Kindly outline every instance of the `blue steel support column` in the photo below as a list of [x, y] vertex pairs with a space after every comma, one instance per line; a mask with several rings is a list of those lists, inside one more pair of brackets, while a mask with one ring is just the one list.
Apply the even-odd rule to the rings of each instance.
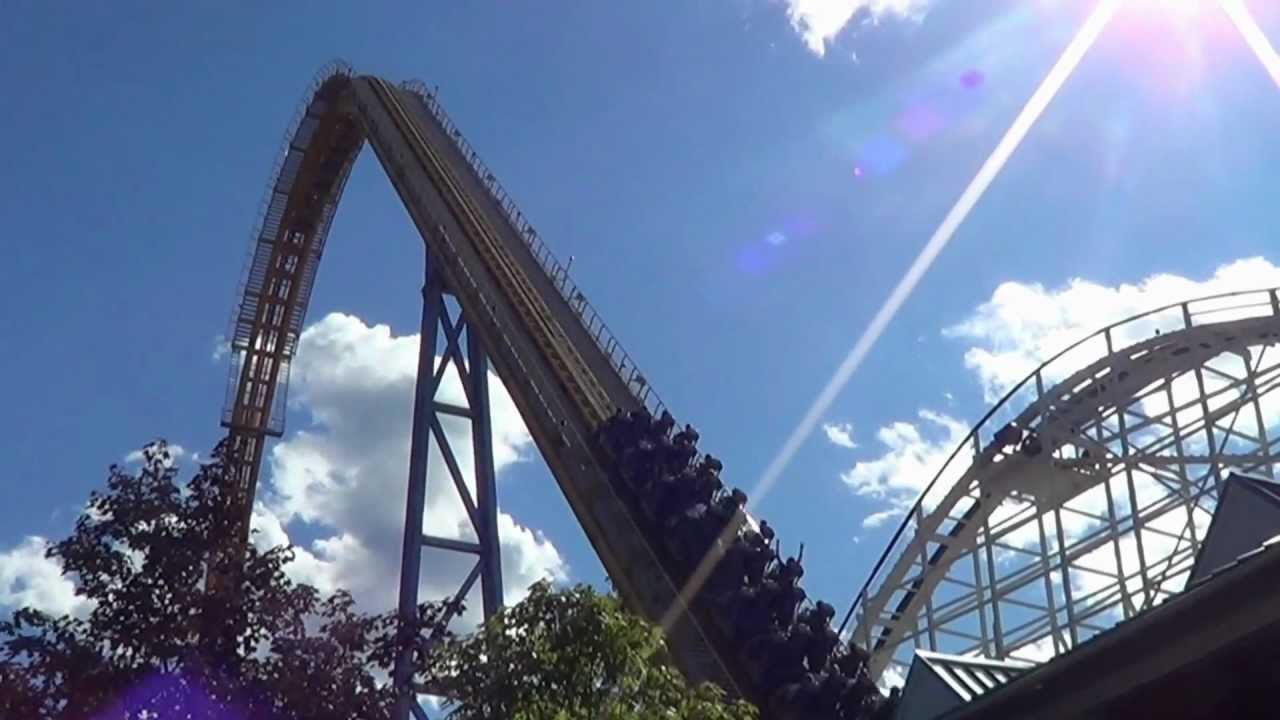
[[475, 465], [475, 483], [480, 527], [476, 528], [480, 547], [481, 585], [484, 615], [486, 619], [494, 615], [503, 604], [503, 594], [500, 549], [497, 521], [496, 483], [493, 450], [488, 383], [488, 361], [480, 344], [468, 330], [467, 339], [469, 380], [471, 384], [472, 425]]
[[[399, 599], [399, 615], [408, 622], [416, 617], [418, 601], [418, 587], [422, 556], [423, 520], [425, 509], [427, 465], [431, 427], [434, 421], [433, 399], [438, 385], [434, 375], [435, 353], [440, 315], [443, 304], [442, 277], [431, 269], [433, 264], [427, 252], [420, 331], [420, 344], [412, 422], [408, 483], [408, 493], [404, 534]], [[413, 710], [421, 711], [409, 686], [413, 674], [411, 649], [404, 649], [397, 658], [392, 678], [398, 695], [394, 715], [397, 720], [407, 720]]]
[[[476, 563], [452, 598], [458, 603], [464, 599], [479, 579], [485, 620], [494, 615], [502, 606], [501, 556], [497, 526], [497, 505], [488, 379], [488, 361], [481, 344], [468, 327], [460, 311], [455, 323], [444, 300], [448, 290], [428, 253], [420, 335], [421, 340], [414, 403], [407, 504], [400, 585], [399, 612], [403, 619], [415, 618], [424, 546], [477, 556]], [[423, 527], [429, 452], [433, 438], [442, 456], [447, 474], [470, 518], [477, 542], [429, 535]], [[474, 463], [474, 500], [459, 465], [449, 436], [444, 432], [439, 416], [463, 417], [471, 422]], [[413, 673], [413, 650], [408, 648], [397, 657], [393, 678], [398, 696], [394, 720], [407, 720], [411, 715], [420, 720], [427, 718], [410, 686]], [[461, 380], [468, 408], [436, 399], [449, 363], [453, 363]], [[442, 326], [446, 343], [437, 367], [436, 348]], [[461, 346], [464, 330], [467, 344], [465, 355]]]

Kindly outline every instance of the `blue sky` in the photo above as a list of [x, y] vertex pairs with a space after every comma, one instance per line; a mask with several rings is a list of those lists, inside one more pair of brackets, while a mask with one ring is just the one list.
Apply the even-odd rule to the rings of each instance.
[[[381, 4], [372, 12], [285, 2], [255, 11], [192, 6], [30, 4], [9, 8], [0, 36], [0, 66], [9, 69], [8, 99], [0, 110], [6, 160], [0, 175], [0, 331], [7, 403], [0, 419], [6, 495], [0, 506], [0, 603], [68, 604], [55, 572], [37, 560], [40, 539], [61, 537], [109, 464], [156, 435], [201, 452], [216, 442], [227, 360], [215, 360], [271, 162], [311, 76], [335, 56], [366, 72], [438, 85], [445, 106], [559, 256], [574, 256], [574, 276], [678, 415], [695, 423], [735, 484], [752, 485], [1092, 8], [1082, 0], [953, 2], [873, 2], [882, 12], [844, 22], [846, 2], [730, 0], [687, 3], [588, 3], [548, 10], [530, 3]], [[1268, 257], [1280, 208], [1274, 201], [1280, 145], [1274, 134], [1280, 91], [1222, 13], [1194, 0], [1132, 0], [1097, 42], [823, 419], [848, 431], [852, 449], [815, 432], [756, 511], [777, 527], [788, 548], [805, 542], [809, 591], [844, 608], [892, 532], [893, 516], [987, 404], [991, 390], [1073, 337], [1148, 307], [1216, 289], [1280, 284]], [[307, 548], [301, 578], [356, 585], [372, 607], [394, 590], [395, 578], [378, 571], [397, 563], [403, 456], [396, 454], [409, 405], [402, 365], [418, 326], [421, 244], [371, 153], [360, 158], [335, 222], [311, 309], [286, 437], [264, 484], [262, 526]], [[565, 503], [513, 417], [504, 416], [500, 497], [510, 520], [511, 583], [544, 575], [599, 582], [602, 573]], [[1280, 39], [1280, 9], [1254, 0], [1252, 9], [1266, 35]], [[457, 520], [441, 498], [438, 520]]]

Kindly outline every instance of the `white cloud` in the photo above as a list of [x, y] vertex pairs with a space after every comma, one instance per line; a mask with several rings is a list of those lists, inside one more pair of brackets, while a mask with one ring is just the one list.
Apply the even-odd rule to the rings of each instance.
[[[398, 588], [413, 399], [419, 341], [417, 336], [394, 336], [386, 325], [370, 326], [350, 315], [331, 314], [304, 331], [293, 371], [291, 403], [311, 420], [270, 449], [266, 477], [253, 518], [262, 546], [277, 545], [302, 532], [320, 536], [299, 549], [290, 571], [293, 577], [328, 591], [341, 586], [351, 590], [364, 609], [377, 612], [394, 606]], [[562, 556], [545, 536], [521, 525], [507, 513], [498, 514], [507, 602], [517, 601], [530, 583], [543, 578], [564, 579], [568, 571]], [[431, 452], [424, 531], [450, 539], [475, 539], [438, 450]], [[524, 457], [532, 441], [511, 399], [495, 376], [489, 375], [495, 464], [499, 471]], [[475, 562], [471, 557], [425, 549], [420, 597], [430, 601], [451, 594]], [[441, 420], [465, 477], [473, 462], [468, 422]], [[462, 405], [462, 386], [452, 371], [446, 374], [440, 399]], [[468, 612], [475, 618], [478, 606]]]
[[[979, 306], [967, 319], [942, 331], [945, 336], [974, 343], [965, 354], [965, 366], [975, 373], [988, 402], [994, 402], [1046, 360], [1073, 343], [1110, 324], [1162, 306], [1219, 293], [1280, 286], [1280, 268], [1261, 258], [1250, 258], [1220, 266], [1210, 278], [1199, 281], [1169, 274], [1155, 274], [1137, 283], [1106, 286], [1077, 278], [1051, 290], [1037, 283], [1006, 282], [997, 287], [990, 299]], [[1158, 329], [1168, 330], [1180, 327], [1181, 315], [1175, 311], [1121, 329], [1113, 340], [1118, 348], [1151, 336]], [[1072, 371], [1101, 356], [1104, 348], [1099, 344], [1073, 356], [1061, 366], [1063, 371]]]
[[[1010, 654], [1014, 659], [1037, 663], [1046, 662], [1056, 655], [1055, 642], [1053, 636], [1047, 636], [1015, 650]], [[1064, 637], [1060, 640], [1070, 646], [1070, 637]]]
[[[175, 463], [188, 453], [183, 446], [171, 443], [167, 446], [170, 453], [170, 465]], [[142, 463], [144, 456], [143, 449], [135, 449], [125, 455], [124, 462], [130, 464]]]
[[890, 689], [895, 687], [902, 688], [905, 683], [905, 674], [902, 668], [893, 664], [891, 664], [886, 667], [877, 681], [877, 685], [881, 691], [887, 694]]
[[0, 552], [0, 606], [13, 609], [31, 607], [53, 615], [84, 614], [91, 608], [87, 600], [76, 596], [74, 583], [62, 575], [62, 567], [57, 560], [45, 556], [49, 544], [46, 538], [30, 535], [17, 545], [6, 551]]
[[[1128, 590], [1135, 598], [1135, 602], [1141, 602], [1143, 584], [1140, 575], [1144, 561], [1150, 574], [1162, 573], [1171, 567], [1169, 561], [1175, 553], [1181, 554], [1177, 564], [1183, 567], [1189, 562], [1189, 539], [1193, 530], [1196, 537], [1203, 539], [1212, 516], [1206, 510], [1196, 510], [1189, 518], [1184, 506], [1172, 505], [1163, 512], [1147, 519], [1143, 525], [1147, 529], [1140, 554], [1136, 534], [1124, 534], [1115, 545], [1107, 543], [1086, 554], [1073, 563], [1072, 587], [1076, 597], [1084, 597], [1112, 586], [1116, 581], [1103, 573], [1119, 576], [1116, 555], [1118, 549]], [[1148, 511], [1156, 503], [1168, 497], [1172, 490], [1156, 481], [1154, 477], [1146, 473], [1134, 472], [1134, 490], [1137, 506]], [[1064, 518], [1064, 532], [1068, 538], [1082, 536], [1088, 531], [1096, 531], [1102, 523], [1095, 521], [1079, 524], [1075, 527]], [[1111, 481], [1120, 512], [1128, 513], [1127, 487], [1121, 475]], [[1088, 510], [1097, 514], [1106, 513], [1105, 494], [1100, 485], [1091, 501], [1071, 504], [1091, 505]], [[1165, 593], [1179, 591], [1186, 579], [1183, 573], [1176, 573], [1158, 588]], [[1175, 537], [1183, 535], [1187, 540], [1180, 543]]]
[[[1076, 278], [1053, 290], [1033, 283], [1005, 282], [964, 320], [943, 330], [944, 336], [972, 342], [965, 354], [965, 363], [990, 403], [995, 401], [1052, 355], [1107, 325], [1162, 306], [1219, 293], [1280, 286], [1280, 268], [1261, 258], [1250, 258], [1222, 265], [1208, 279], [1196, 280], [1168, 274], [1156, 274], [1134, 283], [1106, 286]], [[887, 500], [893, 510], [909, 506], [920, 489], [942, 468], [944, 462], [969, 429], [942, 413], [922, 410], [920, 423], [897, 421], [879, 429], [877, 437], [886, 450], [880, 457], [859, 462], [840, 476], [857, 494]], [[1151, 336], [1158, 329], [1171, 330], [1181, 326], [1181, 311], [1153, 315], [1149, 320], [1116, 329], [1112, 342], [1120, 348]], [[1106, 347], [1100, 343], [1084, 345], [1055, 364], [1045, 381], [1052, 382], [1099, 357]], [[1070, 538], [1089, 531], [1094, 521], [1064, 513], [1064, 533]], [[1191, 377], [1175, 379], [1172, 393], [1179, 404], [1199, 393]], [[1280, 421], [1280, 397], [1266, 396], [1262, 407], [1269, 425]], [[1099, 492], [1076, 503], [1083, 510], [1097, 514], [1106, 511]], [[1159, 395], [1143, 402], [1143, 409], [1150, 414], [1167, 410], [1167, 401]], [[958, 461], [940, 485], [945, 488], [963, 472], [965, 463]], [[885, 521], [885, 511], [874, 512], [863, 521], [868, 528]], [[1029, 528], [1017, 534], [1016, 544], [1039, 536]], [[1205, 381], [1210, 390], [1223, 384], [1220, 377], [1208, 374]], [[941, 436], [925, 437], [930, 427], [945, 431]]]
[[861, 13], [865, 12], [870, 20], [874, 22], [886, 17], [898, 17], [916, 19], [922, 18], [929, 0], [785, 0], [788, 17], [794, 30], [799, 33], [810, 50], [820, 57], [824, 56], [828, 47], [841, 32]]
[[891, 509], [875, 512], [865, 517], [862, 522], [862, 527], [870, 529], [880, 527], [890, 520], [893, 519], [901, 514], [901, 510], [895, 508]]
[[[368, 326], [356, 317], [333, 313], [304, 331], [293, 371], [292, 406], [310, 421], [271, 448], [253, 515], [254, 543], [263, 548], [289, 543], [291, 537], [306, 537], [288, 570], [295, 580], [313, 584], [322, 590], [351, 589], [363, 609], [376, 612], [394, 607], [398, 589], [409, 449], [409, 439], [419, 340], [417, 336], [394, 337], [386, 325]], [[87, 603], [75, 596], [73, 582], [62, 576], [60, 564], [43, 556], [48, 542], [33, 536], [0, 555], [0, 607], [32, 606], [56, 614], [84, 611]], [[506, 602], [517, 602], [530, 584], [542, 578], [565, 580], [569, 570], [558, 550], [541, 532], [523, 526], [507, 513], [498, 513]], [[424, 523], [426, 532], [451, 539], [475, 539], [437, 448], [431, 455]], [[489, 375], [495, 466], [499, 472], [527, 455], [533, 443], [516, 408], [496, 376]], [[453, 593], [474, 562], [471, 557], [425, 549], [420, 598], [433, 601]], [[474, 463], [468, 422], [441, 420], [464, 475]], [[439, 398], [455, 404], [466, 404], [457, 374], [447, 373]], [[189, 454], [179, 445], [169, 445], [174, 461]], [[124, 457], [129, 464], [143, 461], [141, 449]], [[478, 603], [467, 611], [469, 620], [479, 617]]]
[[[988, 402], [993, 402], [1054, 354], [1105, 326], [1160, 307], [1215, 294], [1280, 286], [1280, 268], [1259, 257], [1222, 264], [1208, 278], [1196, 279], [1158, 273], [1136, 282], [1108, 286], [1077, 278], [1053, 289], [1034, 283], [1004, 282], [964, 320], [943, 330], [944, 336], [969, 343], [963, 361]], [[863, 527], [874, 527], [909, 505], [924, 484], [935, 475], [969, 429], [939, 413], [923, 411], [918, 422], [893, 422], [876, 433], [885, 451], [876, 458], [860, 461], [840, 476], [857, 494], [882, 500], [882, 505], [864, 519]], [[1129, 533], [1115, 545], [1105, 544], [1073, 563], [1070, 582], [1077, 598], [1112, 586], [1118, 550], [1130, 592], [1140, 595], [1138, 539]], [[1068, 544], [1098, 530], [1102, 522], [1085, 514], [1107, 515], [1106, 490], [1101, 485], [1070, 501], [1062, 512], [1062, 531]], [[1116, 349], [1149, 338], [1157, 331], [1181, 329], [1183, 320], [1179, 308], [1112, 330]], [[1178, 506], [1147, 522], [1146, 528], [1179, 535], [1191, 523], [1202, 538], [1210, 516], [1200, 510], [1189, 520], [1183, 507]], [[1071, 352], [1044, 373], [1048, 385], [1102, 356], [1106, 349], [1103, 342], [1091, 342]], [[1174, 492], [1145, 471], [1133, 471], [1136, 505], [1146, 507]], [[1174, 539], [1150, 531], [1143, 539], [1143, 558], [1151, 568], [1159, 566], [1179, 546]], [[1040, 543], [1039, 529], [1034, 521], [1003, 539], [1011, 547], [1034, 548]], [[1199, 395], [1193, 377], [1179, 377], [1169, 389], [1178, 406]], [[1263, 422], [1271, 428], [1280, 424], [1280, 392], [1261, 399]], [[1128, 514], [1130, 499], [1123, 472], [1111, 481], [1118, 512]], [[1236, 356], [1224, 356], [1210, 363], [1220, 371], [1239, 378], [1244, 368]], [[1141, 401], [1140, 410], [1152, 415], [1169, 409], [1163, 395]], [[940, 486], [949, 487], [965, 469], [968, 459], [962, 458], [947, 469]], [[1007, 502], [992, 515], [993, 526], [1017, 514], [1019, 505]], [[1051, 646], [1042, 641], [1024, 649], [1024, 654], [1040, 660], [1051, 652]], [[1206, 373], [1206, 388], [1211, 392], [1225, 383], [1219, 375]], [[1056, 545], [1054, 516], [1045, 517], [1050, 544]], [[1026, 559], [1006, 549], [997, 553], [1010, 563]], [[1175, 592], [1186, 578], [1176, 577], [1161, 589]], [[1234, 311], [1213, 314], [1212, 321], [1241, 316]], [[1187, 452], [1203, 452], [1196, 447], [1204, 440], [1186, 440]]]
[[[899, 421], [881, 428], [876, 435], [877, 441], [887, 449], [879, 458], [857, 462], [852, 468], [841, 475], [841, 479], [858, 494], [889, 501], [896, 511], [910, 506], [920, 492], [933, 478], [955, 447], [966, 435], [969, 428], [963, 423], [947, 415], [929, 410], [921, 410], [919, 414], [920, 424]], [[864, 522], [864, 526], [873, 526], [888, 518], [875, 518], [874, 514]]]
[[212, 352], [212, 362], [218, 362], [229, 355], [231, 351], [231, 342], [223, 335], [219, 334], [214, 341], [214, 348]]
[[822, 427], [827, 438], [832, 444], [849, 449], [854, 449], [858, 447], [852, 438], [852, 425], [849, 423], [824, 423]]
[[499, 535], [503, 541], [502, 569], [509, 603], [524, 595], [528, 586], [537, 580], [544, 578], [563, 580], [567, 578], [567, 568], [558, 551], [541, 531], [520, 525], [508, 513], [500, 513], [498, 517]]

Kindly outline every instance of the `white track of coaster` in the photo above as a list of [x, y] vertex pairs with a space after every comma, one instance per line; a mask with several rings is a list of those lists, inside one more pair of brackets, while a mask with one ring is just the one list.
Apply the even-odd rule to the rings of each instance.
[[989, 411], [931, 481], [896, 533], [850, 610], [855, 641], [872, 651], [874, 675], [886, 681], [904, 671], [914, 648], [998, 658], [1046, 659], [1182, 590], [1214, 509], [1221, 484], [1233, 470], [1273, 477], [1274, 436], [1280, 419], [1280, 352], [1271, 347], [1280, 339], [1280, 306], [1275, 289], [1217, 295], [1160, 308], [1112, 325], [1067, 348], [1030, 374]]

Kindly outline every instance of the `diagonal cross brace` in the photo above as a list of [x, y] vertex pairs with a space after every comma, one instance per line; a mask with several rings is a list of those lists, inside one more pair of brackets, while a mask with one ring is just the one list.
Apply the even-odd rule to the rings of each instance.
[[[453, 320], [445, 298], [449, 293], [443, 267], [427, 257], [408, 479], [408, 490], [400, 582], [399, 611], [404, 620], [416, 619], [420, 581], [423, 577], [422, 547], [476, 556], [475, 563], [452, 597], [456, 603], [464, 599], [478, 581], [481, 587], [483, 615], [486, 620], [502, 607], [502, 581], [488, 380], [488, 364], [486, 352], [472, 332], [466, 332], [465, 353], [462, 340], [466, 324], [461, 310]], [[476, 541], [435, 536], [423, 532], [431, 444], [437, 447], [452, 485], [466, 511]], [[392, 677], [398, 694], [395, 719], [426, 718], [413, 687], [412, 647], [399, 654]], [[458, 462], [453, 439], [440, 422], [441, 415], [466, 419], [471, 423], [473, 482], [469, 484]], [[438, 399], [449, 364], [453, 364], [463, 385], [466, 407]], [[438, 359], [436, 352], [443, 327], [444, 349]], [[445, 623], [455, 615], [447, 613]]]

